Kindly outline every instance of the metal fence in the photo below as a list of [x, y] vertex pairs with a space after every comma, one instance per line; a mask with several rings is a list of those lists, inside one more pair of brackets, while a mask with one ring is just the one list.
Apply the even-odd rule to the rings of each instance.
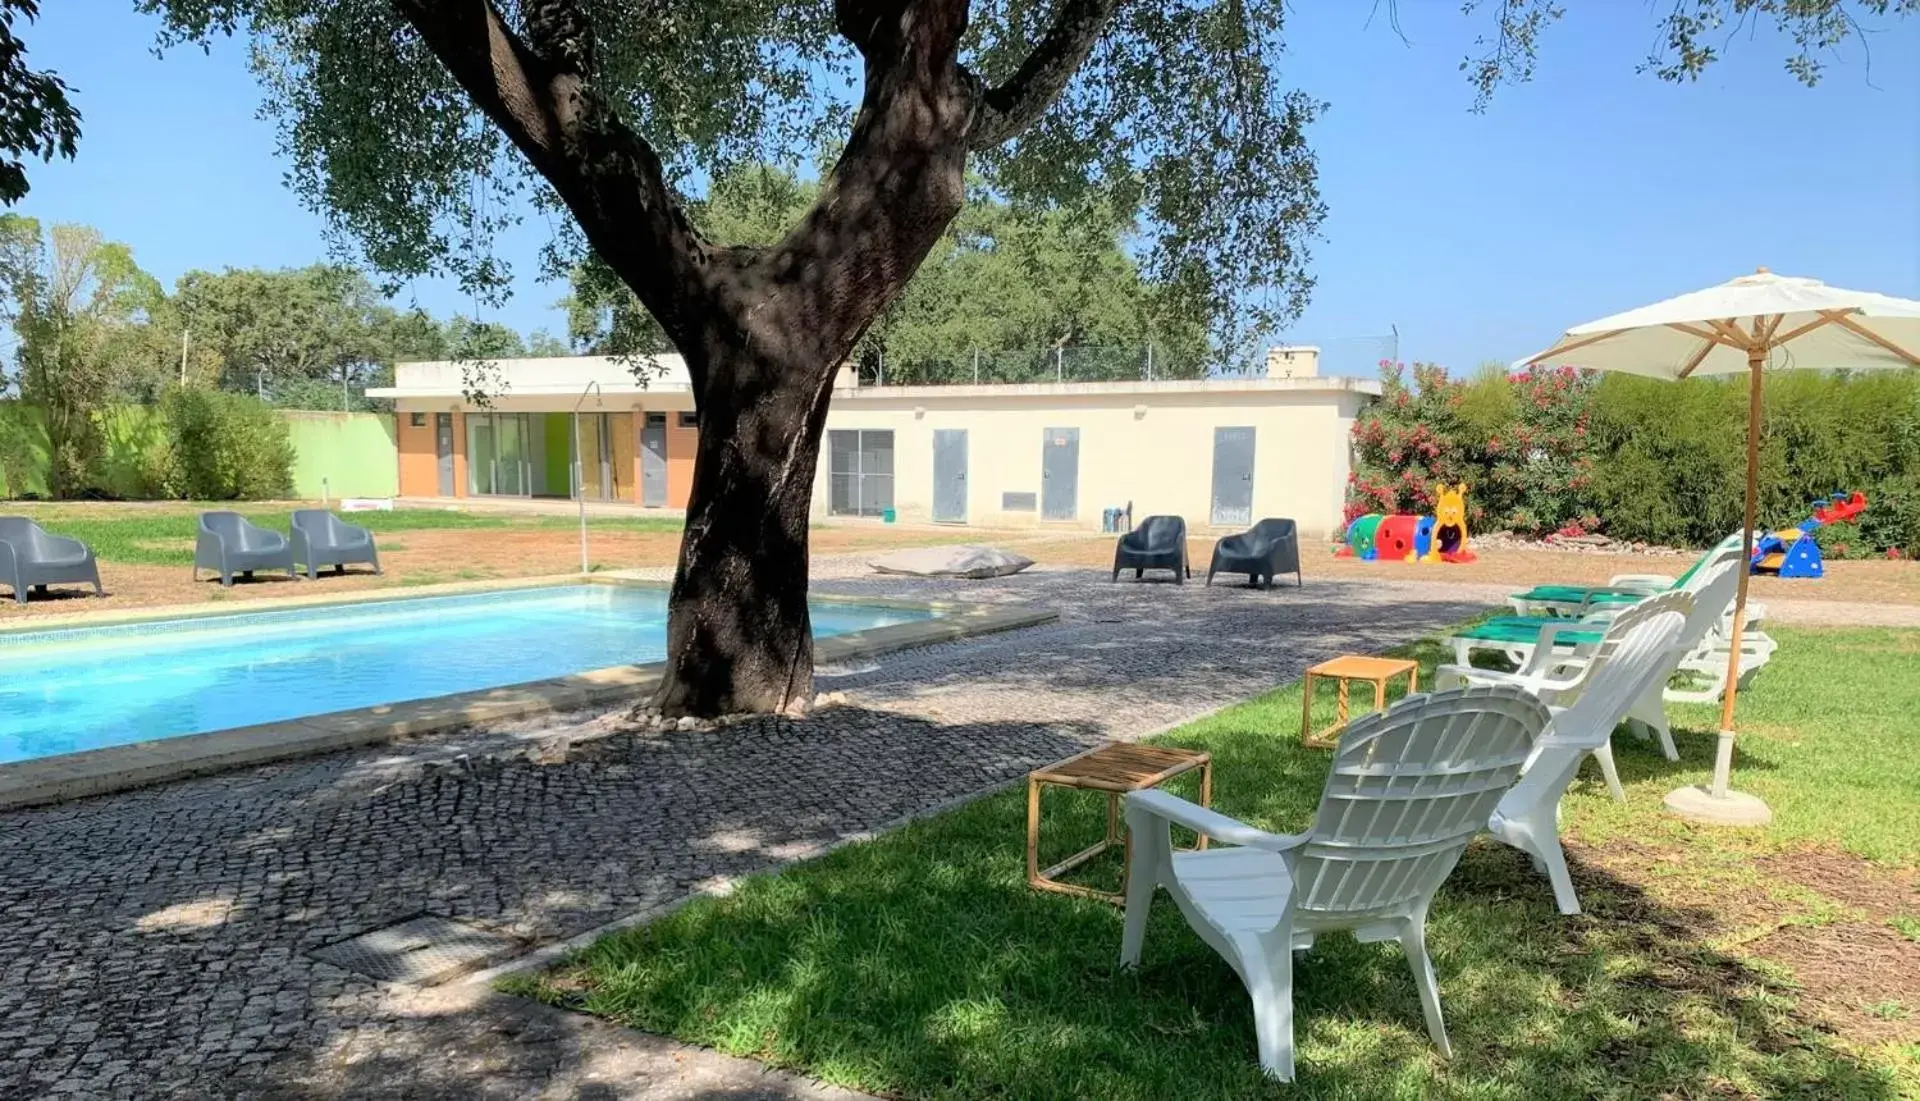
[[875, 355], [858, 364], [861, 386], [877, 386], [1139, 381], [1218, 378], [1262, 378], [1287, 371], [1286, 360], [1271, 353], [1305, 346], [1319, 349], [1315, 374], [1373, 377], [1382, 361], [1398, 361], [1398, 333], [1373, 336], [1344, 338], [1322, 342], [1293, 336], [1223, 360], [1216, 351], [1172, 350], [1159, 345], [1050, 347], [1006, 350], [974, 349], [956, 356], [902, 357]]

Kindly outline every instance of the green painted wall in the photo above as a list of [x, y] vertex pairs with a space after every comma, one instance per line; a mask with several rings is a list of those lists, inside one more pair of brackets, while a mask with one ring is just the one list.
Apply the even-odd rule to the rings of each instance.
[[292, 475], [295, 496], [304, 499], [320, 499], [324, 480], [327, 493], [334, 499], [345, 497], [392, 497], [398, 495], [397, 448], [392, 414], [303, 412], [285, 412], [295, 453]]
[[552, 496], [569, 497], [571, 493], [571, 417], [564, 413], [535, 414], [544, 419], [545, 449], [545, 486], [537, 491]]

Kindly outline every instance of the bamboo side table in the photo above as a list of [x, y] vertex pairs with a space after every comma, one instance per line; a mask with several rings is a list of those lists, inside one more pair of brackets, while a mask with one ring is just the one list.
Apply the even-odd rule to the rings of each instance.
[[[1301, 736], [1303, 744], [1310, 748], [1333, 748], [1349, 720], [1349, 684], [1355, 680], [1373, 684], [1376, 709], [1385, 708], [1387, 684], [1392, 678], [1404, 674], [1408, 677], [1407, 695], [1417, 692], [1418, 662], [1411, 660], [1351, 655], [1346, 655], [1315, 665], [1306, 671], [1303, 689]], [[1337, 688], [1337, 714], [1335, 726], [1316, 732], [1311, 728], [1311, 715], [1316, 678], [1336, 680]]]
[[[1212, 766], [1210, 753], [1132, 743], [1111, 743], [1031, 772], [1028, 779], [1027, 852], [1027, 881], [1033, 888], [1094, 898], [1123, 905], [1131, 853], [1131, 836], [1126, 837], [1121, 891], [1115, 893], [1058, 881], [1057, 877], [1105, 852], [1121, 841], [1119, 803], [1121, 794], [1151, 788], [1196, 768], [1201, 771], [1200, 805], [1211, 806]], [[1048, 785], [1107, 793], [1108, 809], [1105, 838], [1044, 870], [1040, 866], [1038, 853], [1042, 789]], [[1199, 834], [1196, 850], [1207, 848], [1207, 836]]]

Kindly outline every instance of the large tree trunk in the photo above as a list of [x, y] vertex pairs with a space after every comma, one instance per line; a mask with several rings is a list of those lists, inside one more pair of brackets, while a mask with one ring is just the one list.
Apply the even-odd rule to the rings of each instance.
[[668, 673], [657, 701], [669, 715], [784, 710], [811, 691], [812, 648], [807, 603], [807, 522], [815, 467], [834, 373], [875, 317], [897, 296], [961, 206], [968, 146], [998, 144], [1031, 123], [1058, 94], [1110, 16], [1116, 0], [1064, 0], [1034, 53], [1003, 87], [987, 90], [957, 62], [971, 0], [834, 0], [835, 27], [864, 56], [865, 88], [847, 145], [801, 224], [770, 249], [730, 248], [711, 244], [695, 230], [666, 182], [659, 157], [591, 88], [597, 62], [589, 18], [578, 0], [523, 0], [524, 41], [492, 5], [450, 0], [394, 0], [397, 8], [571, 210], [593, 247], [656, 317], [686, 359], [700, 415], [700, 434], [686, 528], [670, 603]]
[[812, 640], [808, 606], [808, 521], [815, 468], [833, 373], [832, 365], [723, 354], [706, 365], [712, 375], [753, 382], [722, 386], [729, 399], [704, 401], [686, 524], [670, 601], [667, 678], [656, 701], [666, 713], [708, 716], [740, 712], [779, 712], [803, 705], [812, 684]]

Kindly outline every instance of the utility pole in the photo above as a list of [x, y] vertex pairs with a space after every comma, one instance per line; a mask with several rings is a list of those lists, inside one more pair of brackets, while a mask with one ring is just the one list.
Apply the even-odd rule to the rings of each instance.
[[182, 341], [182, 348], [180, 364], [180, 385], [184, 388], [187, 383], [188, 346], [190, 330], [183, 328]]

